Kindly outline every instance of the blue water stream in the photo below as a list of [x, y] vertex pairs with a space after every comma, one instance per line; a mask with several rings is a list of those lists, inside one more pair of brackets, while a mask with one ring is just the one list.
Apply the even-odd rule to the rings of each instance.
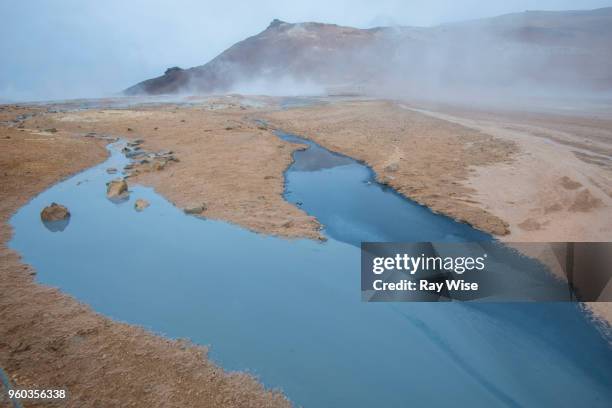
[[[128, 162], [117, 145], [111, 146], [108, 161], [51, 187], [22, 208], [10, 219], [16, 233], [10, 244], [38, 271], [39, 282], [58, 287], [111, 318], [143, 326], [172, 338], [189, 338], [197, 344], [211, 345], [211, 357], [226, 369], [250, 371], [269, 387], [281, 389], [294, 403], [308, 407], [505, 406], [605, 407], [612, 401], [612, 352], [609, 345], [576, 304], [361, 303], [360, 298], [360, 254], [356, 244], [363, 240], [426, 241], [490, 239], [487, 235], [432, 212], [373, 182], [371, 170], [347, 157], [333, 154], [308, 141], [309, 149], [295, 154], [293, 166], [286, 172], [286, 198], [324, 223], [328, 241], [290, 240], [254, 233], [232, 224], [188, 216], [150, 188], [131, 184], [130, 199], [116, 204], [105, 198], [105, 183], [116, 176], [105, 173], [108, 167], [122, 168]], [[40, 222], [40, 209], [54, 201], [69, 206], [72, 216], [63, 231], [51, 231]], [[134, 200], [146, 198], [152, 205], [141, 213], [134, 210]], [[284, 139], [305, 143], [282, 133]]]

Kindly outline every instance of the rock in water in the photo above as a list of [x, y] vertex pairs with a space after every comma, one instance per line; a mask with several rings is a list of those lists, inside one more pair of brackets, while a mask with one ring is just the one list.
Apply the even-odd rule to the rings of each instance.
[[205, 211], [206, 211], [207, 207], [205, 203], [202, 203], [201, 205], [193, 207], [187, 208], [184, 210], [185, 214], [196, 215], [198, 215]]
[[41, 220], [44, 222], [49, 222], [66, 220], [70, 217], [70, 213], [66, 207], [57, 203], [53, 202], [50, 206], [45, 207], [41, 212]]
[[128, 190], [128, 186], [126, 181], [121, 179], [111, 181], [107, 185], [107, 198], [119, 198], [123, 196], [127, 195]]
[[135, 203], [134, 207], [136, 210], [137, 211], [141, 211], [148, 207], [150, 204], [149, 202], [143, 199], [137, 199]]

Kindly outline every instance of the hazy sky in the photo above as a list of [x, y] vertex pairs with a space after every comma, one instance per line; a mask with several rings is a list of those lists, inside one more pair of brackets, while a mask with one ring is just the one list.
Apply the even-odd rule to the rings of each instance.
[[290, 22], [311, 21], [327, 22], [364, 28], [392, 24], [429, 26], [447, 22], [528, 10], [590, 9], [612, 5], [612, 0], [376, 0], [307, 0], [303, 1], [277, 0], [226, 1], [188, 0], [161, 1], [157, 0], [0, 0], [0, 51], [0, 100], [29, 100], [103, 96], [113, 94], [141, 80], [160, 75], [169, 66], [189, 67], [203, 64], [234, 43], [263, 30], [274, 17]]

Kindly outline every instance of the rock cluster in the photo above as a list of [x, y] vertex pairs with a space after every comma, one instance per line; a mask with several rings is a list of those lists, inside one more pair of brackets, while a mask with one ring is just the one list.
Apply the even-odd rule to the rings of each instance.
[[25, 121], [30, 118], [35, 116], [39, 113], [34, 113], [20, 114], [13, 119], [4, 121], [0, 121], [0, 124], [5, 125], [11, 127], [16, 127], [22, 130], [25, 126]]
[[111, 142], [115, 142], [119, 139], [116, 137], [104, 134], [99, 134], [95, 132], [89, 132], [84, 135], [84, 136], [90, 138], [94, 138]]
[[173, 151], [169, 150], [164, 150], [157, 152], [147, 152], [141, 148], [142, 140], [137, 140], [127, 144], [122, 151], [127, 157], [135, 161], [123, 168], [128, 171], [128, 177], [144, 172], [161, 171], [171, 162], [178, 162], [179, 160], [175, 156]]

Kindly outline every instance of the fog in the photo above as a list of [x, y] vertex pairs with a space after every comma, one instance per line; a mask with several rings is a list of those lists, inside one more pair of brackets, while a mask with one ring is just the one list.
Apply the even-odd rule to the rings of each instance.
[[[0, 26], [0, 52], [3, 57], [0, 67], [0, 101], [41, 100], [109, 96], [142, 80], [161, 75], [168, 66], [188, 67], [202, 65], [236, 42], [262, 31], [274, 17], [293, 22], [316, 21], [365, 28], [383, 25], [429, 26], [443, 23], [491, 16], [530, 9], [558, 10], [579, 8], [590, 9], [612, 5], [611, 1], [586, 0], [579, 3], [569, 0], [523, 0], [510, 2], [502, 0], [438, 0], [422, 1], [380, 0], [376, 2], [364, 0], [315, 0], [291, 3], [281, 0], [239, 1], [129, 1], [109, 0], [102, 2], [35, 0], [4, 0], [0, 5], [3, 22]], [[296, 84], [294, 78], [283, 78], [272, 90], [265, 80], [253, 83], [242, 83], [237, 89], [246, 88], [252, 92], [280, 93], [285, 89], [302, 87], [305, 94], [318, 90], [318, 85], [310, 82]], [[430, 78], [433, 68], [444, 65], [432, 63], [432, 69], [426, 69]], [[439, 57], [428, 55], [428, 59], [446, 58], [444, 52]], [[435, 80], [430, 80], [430, 86], [435, 89]]]
[[612, 95], [612, 56], [609, 51], [612, 44], [612, 11], [601, 15], [523, 16], [519, 18], [501, 18], [488, 23], [471, 22], [463, 24], [450, 24], [428, 33], [423, 40], [405, 39], [411, 35], [399, 35], [400, 39], [392, 58], [386, 58], [385, 67], [379, 67], [379, 74], [373, 83], [368, 84], [370, 92], [388, 96], [395, 95], [437, 100], [490, 101], [512, 104], [515, 98], [569, 99], [608, 98]]

